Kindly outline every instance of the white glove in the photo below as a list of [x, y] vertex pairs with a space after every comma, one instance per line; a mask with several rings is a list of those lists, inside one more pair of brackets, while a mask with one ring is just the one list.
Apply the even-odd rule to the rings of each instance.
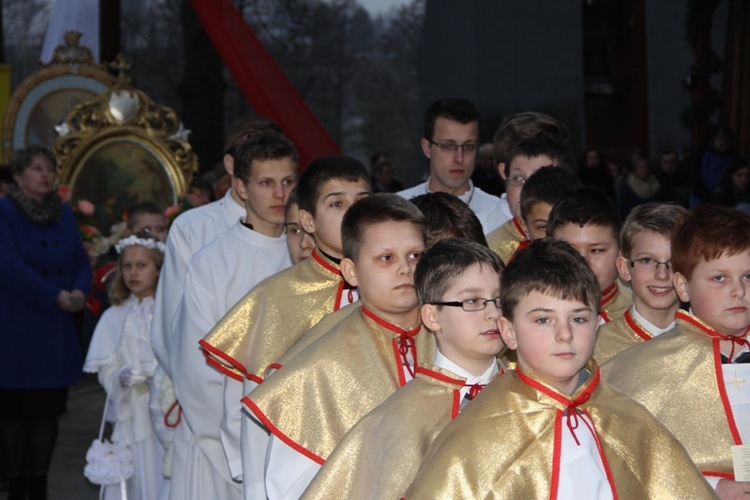
[[146, 379], [145, 375], [141, 374], [139, 371], [135, 370], [131, 367], [126, 366], [121, 369], [119, 373], [119, 379], [121, 387], [132, 387], [144, 383]]

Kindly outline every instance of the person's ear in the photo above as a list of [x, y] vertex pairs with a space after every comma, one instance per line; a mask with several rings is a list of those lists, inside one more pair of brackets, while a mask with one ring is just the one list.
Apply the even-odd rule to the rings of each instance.
[[299, 209], [300, 224], [305, 232], [309, 234], [314, 234], [315, 230], [314, 218], [311, 213], [303, 209]]
[[241, 179], [233, 177], [232, 184], [232, 188], [243, 202], [247, 201], [248, 195], [247, 188], [245, 184]]
[[503, 182], [507, 182], [506, 165], [503, 161], [497, 165], [498, 172]]
[[627, 282], [631, 281], [632, 278], [631, 273], [630, 261], [625, 257], [621, 254], [616, 258], [616, 267], [620, 278]]
[[426, 158], [431, 159], [430, 143], [427, 139], [423, 138], [422, 138], [420, 142], [421, 147], [422, 151]]
[[690, 302], [689, 291], [689, 285], [688, 281], [681, 273], [675, 272], [673, 278], [673, 284], [676, 292], [681, 302], [687, 303]]
[[420, 315], [423, 323], [426, 328], [433, 332], [436, 332], [441, 330], [437, 315], [437, 306], [430, 304], [424, 304], [420, 310]]
[[355, 287], [359, 286], [356, 272], [356, 268], [355, 264], [352, 259], [348, 258], [341, 259], [340, 267], [341, 273], [344, 278], [346, 282]]
[[499, 332], [503, 341], [509, 349], [513, 350], [517, 349], [518, 346], [512, 322], [504, 316], [498, 317], [497, 324]]
[[234, 159], [231, 155], [227, 154], [225, 154], [223, 158], [223, 163], [225, 170], [228, 174], [234, 178]]

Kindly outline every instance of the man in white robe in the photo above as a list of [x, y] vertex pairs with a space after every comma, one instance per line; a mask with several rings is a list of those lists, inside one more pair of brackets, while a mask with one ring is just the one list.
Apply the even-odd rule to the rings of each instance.
[[[201, 499], [208, 498], [241, 499], [242, 462], [240, 452], [240, 411], [241, 385], [230, 380], [227, 402], [223, 397], [226, 376], [206, 363], [198, 343], [237, 301], [263, 279], [291, 265], [284, 232], [284, 207], [296, 180], [297, 158], [293, 144], [283, 135], [270, 132], [258, 135], [238, 148], [235, 160], [233, 190], [245, 201], [246, 215], [228, 231], [196, 253], [189, 265], [185, 281], [185, 292], [176, 315], [175, 324], [178, 334], [173, 337], [169, 363], [174, 377], [175, 391], [187, 425], [180, 429], [180, 446], [184, 446], [186, 463], [174, 467], [171, 499]], [[232, 407], [223, 419], [224, 406]]]

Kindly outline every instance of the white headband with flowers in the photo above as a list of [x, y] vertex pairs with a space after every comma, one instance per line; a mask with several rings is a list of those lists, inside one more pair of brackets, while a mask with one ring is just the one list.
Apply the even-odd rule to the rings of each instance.
[[115, 246], [116, 251], [120, 254], [122, 253], [123, 249], [129, 246], [136, 245], [142, 246], [148, 249], [156, 249], [164, 253], [166, 249], [165, 244], [157, 240], [140, 238], [136, 235], [132, 235], [120, 240]]

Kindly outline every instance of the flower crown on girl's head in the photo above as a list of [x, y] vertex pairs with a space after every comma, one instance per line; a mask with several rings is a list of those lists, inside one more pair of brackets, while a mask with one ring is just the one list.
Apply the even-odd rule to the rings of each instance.
[[141, 238], [135, 235], [132, 235], [120, 240], [115, 246], [115, 248], [118, 254], [122, 253], [123, 249], [129, 246], [136, 245], [142, 246], [148, 249], [156, 249], [165, 254], [166, 247], [165, 244], [157, 240]]

